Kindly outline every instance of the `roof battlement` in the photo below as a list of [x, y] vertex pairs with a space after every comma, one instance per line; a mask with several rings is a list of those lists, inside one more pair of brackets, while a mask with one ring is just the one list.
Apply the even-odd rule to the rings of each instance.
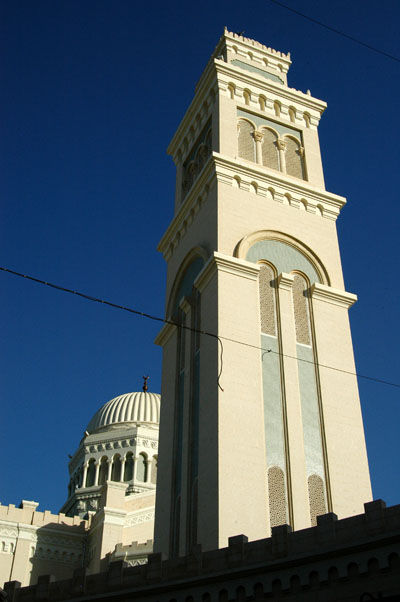
[[[194, 546], [188, 556], [165, 560], [160, 553], [151, 554], [145, 566], [131, 566], [121, 558], [111, 562], [107, 571], [90, 575], [83, 569], [76, 569], [73, 579], [54, 582], [49, 574], [41, 576], [37, 585], [21, 588], [17, 581], [9, 582], [3, 585], [10, 601], [17, 602], [33, 602], [39, 598], [63, 601], [79, 594], [79, 600], [101, 600], [107, 591], [107, 600], [120, 600], [122, 591], [124, 596], [145, 598], [149, 602], [156, 600], [168, 601], [172, 598], [184, 602], [189, 594], [198, 601], [206, 590], [217, 596], [219, 591], [227, 591], [229, 599], [234, 599], [239, 587], [252, 599], [258, 587], [266, 594], [276, 591], [289, 592], [294, 585], [300, 590], [329, 588], [333, 582], [339, 587], [346, 587], [349, 574], [360, 576], [364, 592], [366, 585], [385, 583], [386, 591], [398, 582], [399, 558], [398, 549], [400, 534], [400, 505], [387, 508], [382, 499], [365, 504], [365, 513], [340, 520], [332, 513], [318, 517], [318, 526], [293, 532], [287, 524], [272, 529], [272, 537], [250, 542], [242, 535], [229, 538], [229, 545], [225, 548], [203, 552], [200, 545]], [[117, 546], [115, 558], [144, 551], [150, 542], [141, 545], [134, 542], [131, 546]]]
[[234, 32], [230, 32], [225, 26], [224, 32], [224, 36], [228, 37], [228, 36], [252, 46], [259, 49], [275, 55], [288, 61], [290, 61], [291, 57], [290, 52], [286, 54], [280, 51], [278, 51], [259, 42], [250, 38], [248, 38], [241, 34]]
[[71, 527], [78, 527], [85, 532], [88, 527], [88, 522], [80, 518], [79, 516], [69, 517], [62, 513], [54, 514], [47, 509], [43, 512], [37, 511], [38, 503], [31, 501], [23, 500], [18, 508], [13, 504], [5, 506], [0, 504], [0, 521], [16, 523], [21, 523], [31, 525], [38, 527], [61, 525]]

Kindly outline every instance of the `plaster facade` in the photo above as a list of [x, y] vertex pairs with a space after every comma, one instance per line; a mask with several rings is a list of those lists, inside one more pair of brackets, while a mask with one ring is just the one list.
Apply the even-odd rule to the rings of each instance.
[[339, 521], [334, 513], [319, 517], [317, 526], [292, 533], [287, 525], [273, 528], [271, 538], [250, 542], [244, 535], [229, 538], [226, 548], [206, 552], [197, 544], [187, 556], [167, 560], [160, 554], [151, 554], [147, 565], [130, 567], [121, 560], [111, 563], [106, 571], [95, 575], [89, 575], [82, 569], [76, 570], [72, 579], [54, 582], [49, 575], [42, 576], [36, 586], [21, 588], [17, 582], [5, 583], [5, 592], [10, 602], [28, 602], [40, 600], [76, 600], [81, 602], [106, 600], [125, 601], [136, 599], [151, 602], [248, 602], [270, 600], [326, 602], [346, 601], [353, 602], [381, 600], [389, 602], [398, 602], [400, 593], [400, 558], [399, 553], [400, 531], [400, 506], [385, 508], [384, 502], [379, 500], [365, 505], [365, 513]]
[[158, 247], [167, 261], [166, 317], [176, 325], [166, 324], [155, 341], [163, 347], [162, 405], [160, 441], [160, 487], [156, 506], [155, 549], [172, 557], [185, 554], [198, 542], [206, 551], [226, 546], [229, 537], [245, 532], [251, 541], [267, 536], [278, 524], [289, 523], [294, 530], [315, 526], [318, 515], [333, 511], [341, 518], [362, 512], [363, 504], [372, 498], [348, 315], [356, 296], [345, 291], [335, 222], [346, 200], [325, 190], [317, 127], [326, 103], [286, 85], [291, 57], [226, 30], [196, 87], [195, 96], [168, 148], [177, 168], [174, 217]]

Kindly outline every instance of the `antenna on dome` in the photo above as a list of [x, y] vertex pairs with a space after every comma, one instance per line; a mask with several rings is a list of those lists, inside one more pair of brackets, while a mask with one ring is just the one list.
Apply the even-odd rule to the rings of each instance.
[[143, 392], [147, 392], [148, 390], [148, 386], [147, 381], [148, 381], [150, 377], [148, 376], [143, 376], [142, 378], [144, 379], [144, 383], [142, 389], [143, 387]]

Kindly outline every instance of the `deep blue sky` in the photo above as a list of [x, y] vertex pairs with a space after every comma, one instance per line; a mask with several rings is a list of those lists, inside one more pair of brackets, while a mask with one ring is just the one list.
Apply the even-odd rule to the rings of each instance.
[[[289, 85], [329, 102], [321, 122], [320, 137], [327, 189], [349, 198], [338, 222], [346, 289], [360, 297], [350, 314], [358, 373], [399, 382], [399, 300], [398, 257], [399, 198], [398, 188], [399, 158], [398, 108], [400, 64], [323, 29], [266, 0], [250, 2], [224, 1], [142, 3], [125, 0], [3, 0], [1, 7], [1, 255], [0, 265], [125, 305], [163, 316], [166, 265], [155, 249], [173, 214], [174, 168], [166, 148], [193, 95], [194, 87], [225, 26], [292, 55]], [[73, 453], [93, 412], [115, 395], [140, 389], [142, 374], [151, 374], [150, 390], [160, 391], [161, 352], [153, 343], [158, 324], [0, 273], [2, 462], [0, 502], [18, 504], [22, 498], [40, 501], [40, 509], [58, 510], [66, 498], [68, 453]], [[359, 379], [374, 494], [392, 504], [400, 502], [399, 389]], [[398, 0], [306, 0], [285, 0], [292, 7], [400, 58], [398, 29], [400, 6]]]

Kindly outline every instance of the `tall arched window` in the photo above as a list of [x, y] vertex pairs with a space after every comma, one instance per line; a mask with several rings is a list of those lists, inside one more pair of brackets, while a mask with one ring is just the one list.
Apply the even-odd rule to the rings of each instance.
[[324, 487], [324, 483], [321, 477], [315, 474], [308, 476], [308, 482], [309, 502], [311, 523], [312, 527], [317, 525], [317, 516], [325, 514], [327, 511], [326, 507]]
[[238, 124], [238, 153], [239, 157], [254, 162], [255, 160], [255, 142], [253, 137], [253, 133], [255, 129], [253, 125], [246, 120], [242, 119], [239, 119]]
[[137, 458], [137, 465], [136, 476], [137, 480], [142, 482], [146, 482], [147, 478], [147, 458], [144, 453], [140, 453]]
[[96, 473], [95, 464], [95, 459], [93, 458], [89, 460], [86, 479], [86, 487], [90, 487], [94, 485], [95, 483], [95, 471]]
[[285, 136], [286, 148], [285, 156], [286, 168], [286, 173], [295, 177], [303, 179], [304, 178], [303, 167], [302, 149], [299, 142], [293, 138], [289, 136]]
[[262, 128], [261, 130], [263, 134], [262, 151], [262, 162], [264, 166], [270, 167], [274, 169], [279, 170], [278, 150], [276, 145], [276, 141], [278, 137], [276, 133], [272, 129], [268, 128]]
[[107, 457], [103, 457], [100, 464], [100, 468], [99, 472], [98, 483], [99, 485], [103, 485], [106, 482], [108, 473], [108, 461]]
[[131, 452], [127, 454], [125, 463], [124, 472], [124, 481], [131, 481], [133, 478], [133, 471], [134, 465], [133, 452], [132, 454]]
[[119, 482], [121, 479], [121, 459], [119, 454], [118, 454], [113, 457], [112, 471], [111, 480], [114, 481]]
[[261, 332], [267, 334], [275, 336], [276, 334], [275, 298], [275, 292], [272, 286], [272, 282], [274, 278], [274, 273], [271, 267], [266, 264], [261, 264], [259, 275], [259, 286], [260, 310]]
[[309, 345], [311, 344], [309, 311], [306, 295], [306, 291], [308, 286], [307, 282], [303, 276], [299, 274], [295, 274], [294, 277], [292, 289], [294, 313], [295, 320], [296, 338], [297, 342], [302, 344]]
[[157, 480], [157, 472], [158, 462], [158, 458], [157, 456], [153, 456], [151, 467], [151, 483], [156, 484]]

